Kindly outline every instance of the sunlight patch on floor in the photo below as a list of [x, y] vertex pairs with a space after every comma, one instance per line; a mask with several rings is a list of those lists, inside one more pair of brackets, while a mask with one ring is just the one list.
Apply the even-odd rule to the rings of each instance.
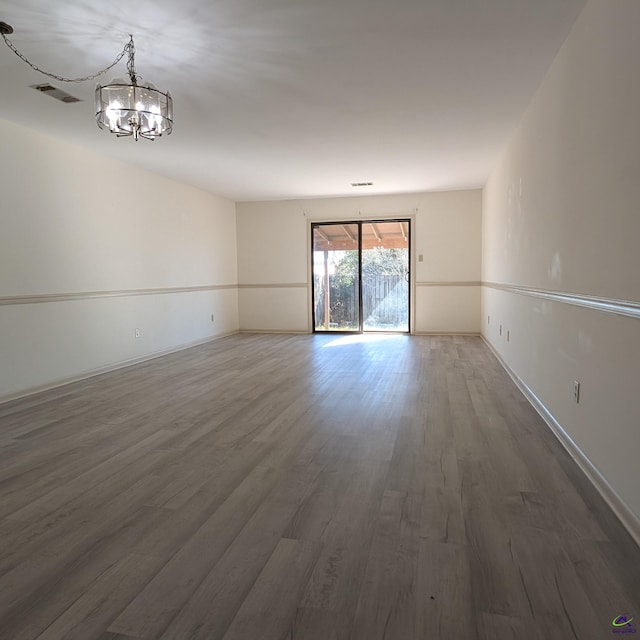
[[355, 334], [353, 335], [348, 335], [342, 336], [323, 345], [323, 348], [344, 346], [354, 344], [379, 342], [385, 340], [396, 340], [405, 337], [404, 335], [392, 334]]

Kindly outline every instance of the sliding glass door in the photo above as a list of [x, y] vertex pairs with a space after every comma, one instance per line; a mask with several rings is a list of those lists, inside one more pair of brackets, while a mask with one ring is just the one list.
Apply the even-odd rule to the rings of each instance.
[[360, 298], [359, 257], [359, 233], [357, 224], [350, 224], [313, 225], [314, 315], [314, 326], [316, 331], [360, 331], [360, 316], [359, 312]]
[[362, 311], [363, 331], [390, 331], [409, 332], [409, 264], [408, 221], [362, 223], [362, 274], [361, 278], [362, 290]]
[[410, 219], [402, 220], [312, 224], [313, 284], [313, 318], [315, 331], [382, 331], [409, 332], [409, 255]]

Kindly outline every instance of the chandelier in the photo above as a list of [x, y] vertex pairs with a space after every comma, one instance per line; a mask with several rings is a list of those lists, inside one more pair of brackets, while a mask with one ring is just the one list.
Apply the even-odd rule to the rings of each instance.
[[163, 92], [137, 74], [135, 68], [135, 48], [133, 36], [113, 62], [106, 68], [94, 74], [80, 78], [67, 78], [44, 71], [31, 62], [20, 52], [6, 36], [13, 33], [13, 27], [0, 21], [0, 34], [9, 48], [33, 69], [45, 75], [63, 82], [82, 82], [94, 79], [104, 74], [127, 56], [127, 66], [128, 80], [117, 78], [105, 85], [97, 84], [95, 91], [96, 120], [98, 127], [114, 134], [118, 137], [132, 137], [136, 141], [142, 138], [152, 141], [165, 134], [170, 135], [173, 127], [173, 101], [170, 92]]
[[140, 137], [150, 140], [171, 133], [173, 125], [173, 101], [170, 92], [162, 92], [151, 83], [145, 81], [135, 72], [135, 47], [132, 35], [125, 49], [128, 55], [127, 69], [129, 77], [129, 83], [119, 78], [113, 80], [107, 85], [97, 85], [95, 91], [96, 119], [99, 127], [110, 131], [118, 137], [131, 136], [137, 141]]

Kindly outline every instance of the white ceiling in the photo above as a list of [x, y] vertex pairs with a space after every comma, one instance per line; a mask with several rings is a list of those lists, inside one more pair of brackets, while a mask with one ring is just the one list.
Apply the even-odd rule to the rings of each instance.
[[[0, 117], [109, 156], [194, 185], [236, 201], [375, 194], [481, 187], [583, 6], [584, 0], [201, 0], [110, 0], [101, 4], [88, 0], [0, 0], [0, 20], [14, 26], [13, 43], [37, 65], [65, 77], [89, 74], [107, 66], [134, 34], [137, 72], [174, 96], [175, 124], [172, 135], [153, 142], [119, 139], [98, 129], [94, 121], [93, 82], [79, 84], [51, 83], [85, 101], [67, 106], [28, 87], [48, 80], [29, 68], [0, 41]], [[126, 75], [123, 61], [106, 78]], [[352, 188], [351, 182], [374, 182], [372, 187]]]

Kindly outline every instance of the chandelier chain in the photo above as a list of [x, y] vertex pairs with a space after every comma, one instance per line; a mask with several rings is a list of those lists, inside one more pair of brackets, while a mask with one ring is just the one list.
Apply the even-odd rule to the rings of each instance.
[[135, 48], [132, 36], [131, 39], [127, 46], [128, 48], [128, 53], [127, 70], [133, 85], [137, 84], [137, 75], [135, 71]]
[[129, 54], [129, 59], [133, 69], [132, 58], [132, 54], [135, 50], [133, 40], [133, 36], [131, 36], [129, 41], [115, 59], [110, 65], [94, 74], [78, 78], [68, 78], [51, 73], [43, 70], [28, 60], [25, 55], [21, 53], [3, 32], [2, 37], [7, 45], [14, 53], [34, 70], [42, 74], [62, 82], [75, 83], [83, 82], [94, 79], [102, 75], [118, 64], [122, 60], [125, 55]]

